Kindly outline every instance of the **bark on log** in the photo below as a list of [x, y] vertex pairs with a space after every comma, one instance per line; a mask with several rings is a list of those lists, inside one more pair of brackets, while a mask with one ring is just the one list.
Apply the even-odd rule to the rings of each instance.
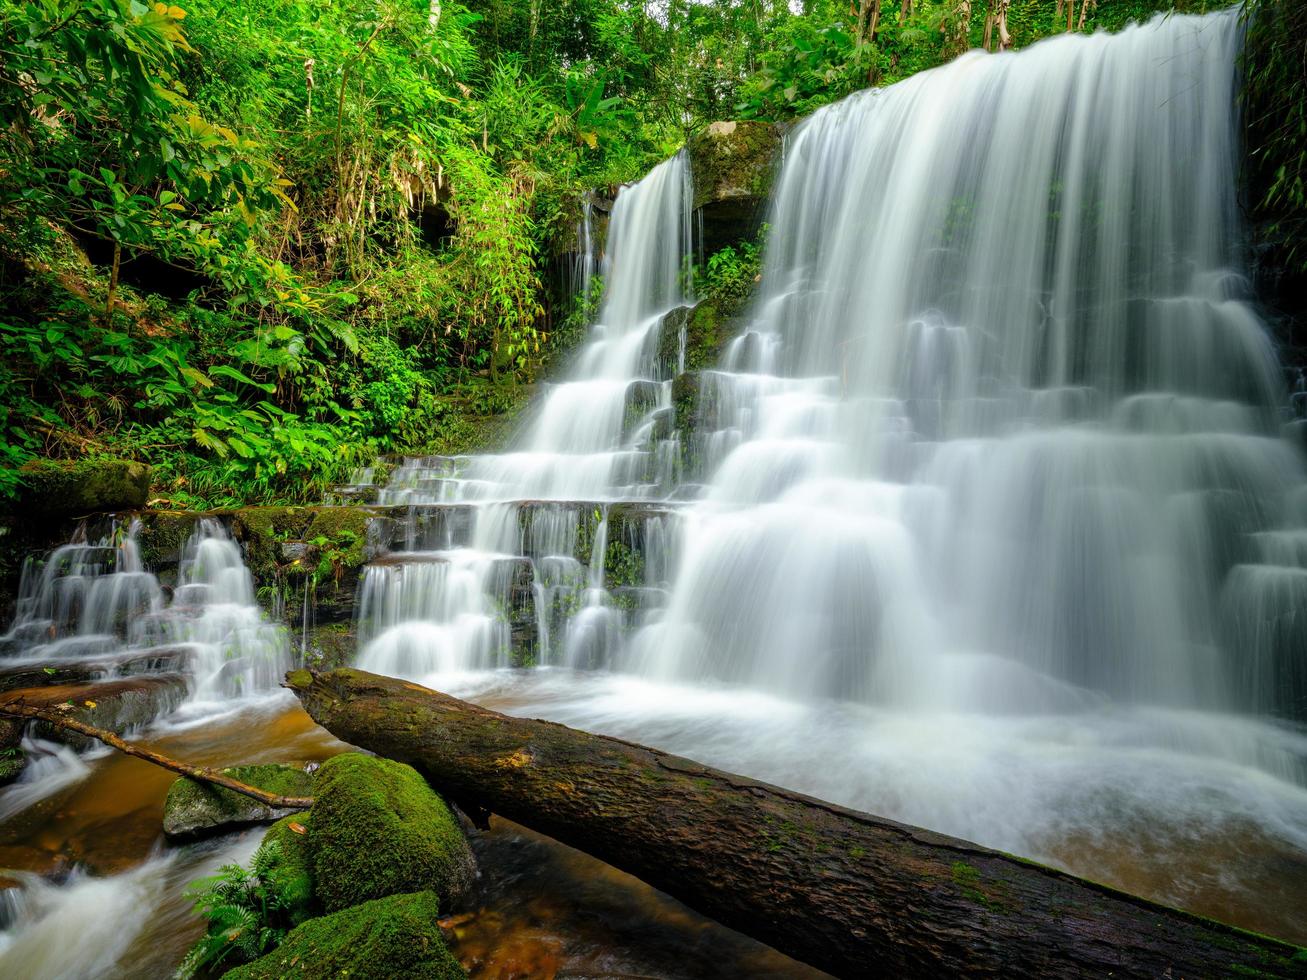
[[436, 787], [597, 856], [747, 935], [838, 976], [940, 976], [1035, 977], [1133, 976], [1189, 978], [1241, 975], [1299, 977], [1307, 975], [1307, 953], [1290, 945], [1169, 908], [977, 845], [841, 807], [617, 739], [582, 732], [557, 724], [506, 716], [416, 685], [347, 668], [320, 674], [300, 669], [286, 681], [316, 721], [344, 741], [414, 766]]
[[93, 738], [125, 754], [140, 759], [198, 781], [212, 784], [251, 798], [277, 809], [305, 810], [312, 806], [313, 798], [281, 796], [232, 778], [217, 770], [207, 767], [190, 765], [124, 740], [114, 733], [71, 718], [54, 708], [32, 705], [16, 700], [0, 703], [0, 715], [40, 721]]

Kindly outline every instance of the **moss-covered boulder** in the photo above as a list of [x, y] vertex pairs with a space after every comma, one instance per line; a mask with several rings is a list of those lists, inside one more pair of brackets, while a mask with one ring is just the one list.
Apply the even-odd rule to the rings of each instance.
[[[174, 838], [193, 838], [221, 832], [243, 825], [278, 820], [298, 811], [270, 807], [251, 798], [229, 790], [183, 777], [176, 780], [170, 787], [164, 806], [163, 826], [166, 834]], [[284, 765], [270, 764], [231, 767], [223, 770], [224, 774], [237, 780], [282, 796], [308, 797], [313, 795], [315, 775], [300, 768]]]
[[151, 470], [144, 464], [129, 460], [91, 459], [87, 460], [33, 460], [19, 469], [20, 482], [16, 508], [17, 513], [40, 517], [52, 517], [139, 509], [145, 506], [149, 495]]
[[754, 237], [762, 217], [773, 180], [781, 141], [781, 131], [775, 124], [757, 121], [717, 121], [690, 138], [688, 144], [694, 183], [694, 206], [702, 216], [702, 240], [705, 253], [710, 254], [727, 245], [737, 245]]
[[452, 811], [413, 768], [390, 760], [351, 753], [334, 757], [323, 764], [317, 775], [309, 836], [315, 894], [324, 909], [331, 913], [373, 899], [404, 892], [433, 890], [445, 904], [463, 893], [472, 881], [476, 866], [468, 843]]
[[311, 813], [296, 813], [283, 818], [271, 826], [260, 845], [258, 859], [253, 863], [268, 867], [270, 876], [281, 885], [280, 894], [288, 906], [286, 910], [291, 922], [297, 925], [312, 917], [317, 911], [313, 898], [312, 879], [312, 866], [307, 828], [311, 821]]
[[438, 899], [430, 891], [390, 896], [307, 921], [291, 931], [276, 950], [255, 961], [224, 974], [225, 980], [280, 980], [285, 977], [306, 980], [334, 980], [345, 977], [355, 980], [453, 980], [467, 975], [445, 945], [438, 923]]

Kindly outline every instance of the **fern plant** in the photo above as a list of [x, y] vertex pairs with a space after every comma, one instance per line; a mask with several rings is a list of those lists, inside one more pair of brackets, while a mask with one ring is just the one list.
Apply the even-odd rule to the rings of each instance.
[[289, 930], [299, 923], [297, 912], [308, 905], [312, 886], [308, 876], [282, 860], [280, 843], [267, 840], [254, 855], [249, 870], [235, 864], [224, 865], [216, 876], [197, 881], [187, 893], [194, 899], [197, 912], [209, 922], [206, 933], [188, 953], [177, 973], [180, 978], [215, 975], [263, 956], [280, 944]]

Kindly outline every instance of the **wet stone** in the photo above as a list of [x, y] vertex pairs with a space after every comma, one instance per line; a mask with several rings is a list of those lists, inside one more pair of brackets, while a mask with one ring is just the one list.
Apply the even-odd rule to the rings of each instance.
[[[254, 799], [229, 790], [183, 777], [175, 781], [170, 788], [164, 805], [163, 830], [171, 838], [192, 838], [212, 835], [250, 824], [274, 822], [299, 810], [270, 807]], [[299, 767], [272, 764], [233, 767], [222, 770], [226, 776], [282, 796], [308, 797], [313, 794], [314, 774]]]

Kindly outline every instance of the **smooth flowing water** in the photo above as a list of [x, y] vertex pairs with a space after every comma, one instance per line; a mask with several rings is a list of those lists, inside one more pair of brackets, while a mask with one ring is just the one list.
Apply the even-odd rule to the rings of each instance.
[[[679, 360], [671, 356], [690, 212], [683, 156], [618, 195], [604, 265], [605, 304], [571, 380], [549, 391], [513, 453], [408, 462], [383, 492], [383, 501], [414, 503], [405, 547], [366, 573], [372, 608], [384, 609], [359, 664], [499, 704], [647, 742], [830, 799], [1062, 865], [1131, 889], [1303, 941], [1307, 927], [1292, 911], [1307, 904], [1307, 738], [1299, 722], [1307, 688], [1307, 483], [1301, 451], [1279, 435], [1287, 392], [1246, 275], [1238, 201], [1237, 14], [1172, 16], [1113, 35], [1057, 37], [1014, 55], [971, 54], [883, 91], [867, 91], [816, 113], [789, 134], [770, 212], [762, 285], [746, 327], [724, 350], [719, 368], [696, 376], [693, 432], [659, 423]], [[509, 662], [516, 600], [525, 590], [536, 622], [533, 656], [547, 671], [475, 674]], [[614, 572], [614, 555], [640, 559]]]
[[[684, 375], [694, 178], [682, 153], [617, 195], [602, 260], [603, 300], [590, 338], [564, 381], [548, 388], [515, 442], [500, 454], [406, 460], [379, 492], [393, 518], [374, 523], [380, 555], [365, 570], [358, 597], [359, 665], [512, 711], [630, 738], [841, 803], [1025, 855], [1225, 920], [1307, 943], [1307, 481], [1302, 453], [1280, 435], [1287, 392], [1246, 275], [1237, 195], [1236, 14], [1164, 18], [1119, 34], [1054, 38], [1017, 54], [980, 54], [823, 109], [789, 132], [773, 199], [761, 287], [745, 324], [713, 370]], [[271, 691], [290, 657], [285, 629], [261, 615], [237, 546], [217, 522], [203, 522], [187, 545], [171, 596], [141, 564], [129, 532], [61, 549], [26, 575], [17, 624], [0, 643], [14, 663], [95, 662], [111, 677], [151, 656], [184, 673], [184, 703], [150, 737], [194, 761], [311, 761], [340, 748]], [[179, 883], [253, 846], [249, 838], [193, 850], [155, 851], [166, 776], [136, 762], [31, 742], [36, 761], [0, 798], [0, 864], [20, 875], [1, 908], [0, 971], [122, 975], [133, 963], [174, 964], [194, 932]], [[570, 971], [670, 976], [803, 975], [801, 968], [720, 930], [598, 863], [503, 826], [477, 841], [486, 873], [478, 911], [451, 924], [473, 973]]]

